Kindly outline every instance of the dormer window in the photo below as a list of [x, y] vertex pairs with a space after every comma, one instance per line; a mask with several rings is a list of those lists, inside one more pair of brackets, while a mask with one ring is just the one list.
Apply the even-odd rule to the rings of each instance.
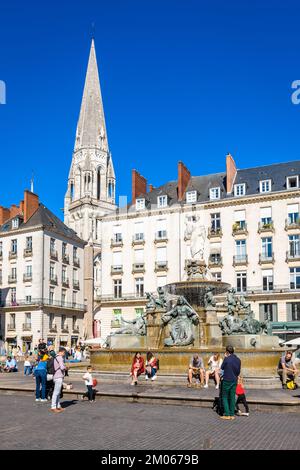
[[211, 188], [209, 194], [210, 200], [213, 200], [220, 199], [220, 187], [214, 187], [216, 188]]
[[141, 210], [145, 209], [145, 199], [143, 198], [139, 198], [141, 199], [136, 199], [136, 210]]
[[197, 191], [188, 191], [186, 194], [186, 202], [189, 203], [196, 203], [197, 201]]
[[299, 188], [299, 176], [297, 175], [295, 176], [290, 176], [286, 178], [286, 185], [287, 189]]
[[244, 183], [240, 184], [235, 184], [234, 187], [234, 196], [242, 196], [246, 194], [246, 184]]
[[261, 180], [260, 183], [260, 193], [266, 193], [271, 191], [272, 186], [271, 179], [267, 179], [269, 180]]
[[19, 228], [19, 218], [16, 218], [12, 220], [12, 228]]
[[157, 206], [161, 208], [163, 207], [167, 207], [167, 201], [168, 203], [167, 196], [168, 195], [164, 195], [162, 196], [158, 196], [157, 199]]

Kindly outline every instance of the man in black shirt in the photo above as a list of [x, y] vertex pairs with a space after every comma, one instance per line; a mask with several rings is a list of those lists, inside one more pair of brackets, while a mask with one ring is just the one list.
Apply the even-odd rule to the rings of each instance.
[[229, 345], [226, 347], [225, 358], [220, 368], [223, 370], [222, 395], [221, 394], [224, 408], [224, 415], [220, 418], [229, 420], [231, 419], [235, 419], [234, 415], [235, 413], [235, 395], [238, 377], [239, 377], [241, 368], [241, 362], [239, 358], [234, 354], [234, 348]]

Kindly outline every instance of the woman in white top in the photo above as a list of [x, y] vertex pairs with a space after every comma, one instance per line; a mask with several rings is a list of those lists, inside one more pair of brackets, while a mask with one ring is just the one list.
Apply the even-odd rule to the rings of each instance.
[[219, 387], [220, 379], [220, 372], [222, 363], [222, 359], [220, 357], [219, 353], [214, 353], [210, 358], [208, 362], [209, 369], [205, 372], [205, 378], [206, 384], [205, 382], [204, 388], [208, 388], [208, 382], [210, 377], [214, 378], [216, 383], [216, 389], [220, 388]]

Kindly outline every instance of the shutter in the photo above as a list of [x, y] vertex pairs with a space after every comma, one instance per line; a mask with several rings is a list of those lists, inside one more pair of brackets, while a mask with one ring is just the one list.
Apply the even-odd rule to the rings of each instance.
[[235, 211], [234, 214], [234, 221], [236, 222], [245, 221], [246, 217], [245, 210], [238, 210], [240, 211]]
[[220, 254], [221, 252], [221, 243], [213, 243], [210, 247], [210, 254]]
[[270, 207], [262, 207], [264, 208], [260, 208], [260, 215], [261, 219], [264, 218], [272, 218], [272, 208]]
[[144, 233], [144, 222], [138, 222], [134, 224], [134, 233], [137, 234]]
[[286, 310], [287, 320], [288, 322], [292, 321], [292, 304], [290, 303], [286, 303]]
[[291, 213], [298, 213], [299, 211], [299, 204], [288, 204], [287, 209], [288, 214]]
[[138, 249], [140, 250], [135, 250], [134, 257], [135, 255], [135, 263], [138, 264], [144, 263], [144, 250], [142, 249]]
[[262, 272], [262, 276], [264, 277], [269, 276], [273, 276], [273, 270], [271, 269], [267, 270], [263, 270]]
[[167, 261], [167, 254], [166, 247], [159, 247], [161, 248], [157, 248], [156, 258], [157, 262], [163, 262]]
[[122, 252], [113, 252], [113, 266], [121, 266], [122, 264]]
[[166, 231], [167, 223], [166, 219], [161, 219], [157, 220], [157, 231]]
[[121, 233], [122, 232], [122, 228], [121, 225], [116, 225], [114, 226], [113, 227], [113, 234]]

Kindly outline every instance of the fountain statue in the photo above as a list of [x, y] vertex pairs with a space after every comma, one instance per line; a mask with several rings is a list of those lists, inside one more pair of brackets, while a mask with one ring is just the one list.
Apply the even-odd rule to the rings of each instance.
[[199, 317], [193, 308], [191, 307], [183, 296], [179, 296], [176, 304], [173, 308], [162, 315], [161, 320], [163, 326], [170, 324], [170, 336], [165, 338], [164, 343], [165, 346], [186, 346], [194, 343], [195, 339], [193, 328], [193, 325], [198, 325], [199, 321]]

